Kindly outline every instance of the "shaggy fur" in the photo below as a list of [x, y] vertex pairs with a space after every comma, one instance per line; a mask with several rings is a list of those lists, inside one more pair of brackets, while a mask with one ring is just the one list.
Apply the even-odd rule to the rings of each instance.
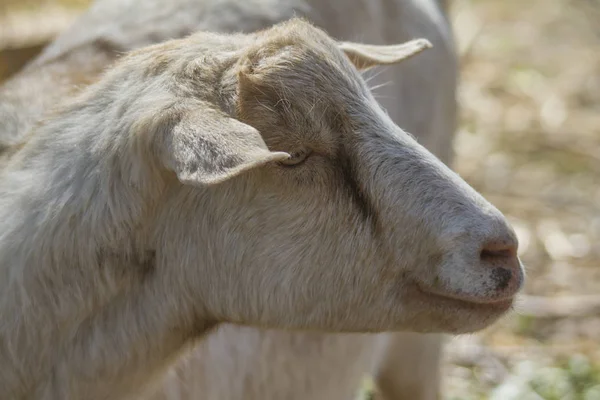
[[[183, 47], [170, 48], [171, 45], [146, 50], [130, 57], [129, 64], [125, 62], [121, 66], [120, 70], [118, 67], [104, 78], [104, 81], [78, 99], [75, 104], [64, 111], [61, 116], [55, 119], [54, 124], [50, 123], [38, 133], [43, 138], [46, 131], [53, 131], [56, 136], [65, 140], [59, 146], [49, 143], [47, 139], [50, 135], [46, 135], [46, 141], [34, 139], [25, 145], [8, 169], [9, 173], [7, 175], [10, 178], [19, 174], [27, 174], [28, 171], [33, 169], [29, 164], [35, 164], [42, 158], [40, 149], [53, 155], [51, 165], [63, 165], [67, 154], [73, 156], [71, 147], [76, 147], [77, 150], [84, 150], [84, 154], [90, 156], [83, 165], [85, 167], [81, 169], [86, 178], [100, 178], [95, 180], [90, 179], [89, 186], [84, 183], [77, 183], [77, 194], [73, 194], [72, 181], [78, 182], [59, 168], [56, 174], [49, 174], [57, 177], [53, 185], [41, 185], [46, 186], [40, 191], [53, 199], [55, 203], [50, 214], [56, 220], [65, 220], [65, 217], [68, 217], [66, 220], [75, 220], [75, 228], [84, 228], [78, 225], [86, 225], [93, 221], [81, 221], [81, 215], [94, 220], [95, 224], [106, 225], [106, 229], [96, 229], [87, 231], [92, 243], [87, 243], [89, 247], [103, 247], [103, 246], [94, 246], [93, 240], [95, 239], [107, 247], [116, 247], [110, 251], [100, 251], [100, 255], [96, 261], [98, 262], [96, 265], [118, 265], [118, 264], [137, 265], [135, 268], [128, 268], [126, 274], [124, 269], [114, 282], [108, 282], [107, 286], [119, 286], [129, 287], [127, 279], [131, 278], [133, 288], [138, 286], [152, 287], [151, 294], [146, 295], [155, 298], [160, 297], [160, 290], [157, 290], [161, 285], [154, 287], [139, 282], [152, 282], [155, 279], [151, 277], [158, 275], [156, 266], [161, 265], [155, 261], [159, 258], [155, 246], [147, 245], [156, 241], [151, 235], [147, 239], [145, 233], [154, 229], [147, 229], [148, 225], [145, 225], [145, 220], [160, 220], [160, 209], [164, 199], [160, 194], [163, 194], [166, 187], [171, 187], [174, 183], [168, 172], [155, 168], [153, 164], [136, 165], [133, 161], [160, 159], [166, 170], [171, 170], [177, 173], [180, 181], [204, 187], [238, 175], [250, 167], [256, 174], [248, 173], [247, 178], [257, 180], [267, 188], [275, 189], [271, 181], [283, 176], [279, 168], [267, 168], [267, 167], [257, 169], [255, 167], [271, 160], [270, 157], [279, 158], [284, 155], [266, 151], [261, 142], [254, 139], [249, 142], [244, 139], [253, 135], [256, 137], [256, 128], [259, 128], [262, 137], [272, 149], [278, 147], [289, 151], [285, 146], [290, 146], [290, 141], [294, 143], [294, 135], [306, 140], [305, 136], [313, 131], [319, 131], [327, 140], [320, 138], [324, 143], [321, 144], [324, 150], [320, 150], [331, 158], [332, 170], [352, 171], [354, 174], [341, 176], [340, 182], [344, 182], [340, 189], [333, 191], [333, 199], [336, 199], [337, 193], [345, 195], [338, 198], [340, 205], [343, 205], [345, 201], [349, 201], [347, 208], [358, 211], [359, 221], [363, 221], [353, 225], [355, 226], [363, 226], [375, 236], [377, 231], [387, 229], [381, 226], [380, 218], [378, 214], [381, 210], [362, 188], [361, 177], [356, 172], [352, 152], [347, 149], [340, 150], [340, 142], [337, 145], [333, 134], [329, 139], [325, 133], [335, 127], [340, 132], [360, 131], [364, 135], [369, 132], [363, 125], [370, 127], [375, 122], [387, 119], [377, 108], [370, 112], [375, 113], [370, 117], [367, 113], [366, 119], [364, 115], [355, 116], [356, 110], [352, 110], [358, 106], [364, 108], [363, 104], [355, 104], [354, 96], [336, 97], [340, 87], [345, 87], [345, 90], [349, 90], [350, 94], [361, 98], [361, 94], [371, 102], [369, 93], [364, 91], [364, 85], [361, 84], [360, 78], [349, 79], [356, 73], [345, 67], [343, 59], [337, 59], [336, 63], [345, 77], [338, 82], [341, 85], [333, 87], [325, 85], [332, 82], [333, 78], [340, 79], [339, 76], [326, 76], [327, 79], [318, 83], [325, 83], [321, 89], [325, 92], [321, 96], [329, 96], [335, 100], [332, 105], [335, 107], [336, 104], [351, 104], [346, 111], [354, 111], [354, 114], [345, 115], [341, 122], [337, 121], [339, 116], [325, 116], [324, 114], [315, 119], [319, 125], [326, 121], [331, 126], [312, 126], [305, 121], [301, 115], [310, 115], [310, 112], [306, 112], [311, 101], [308, 99], [305, 104], [302, 103], [302, 98], [297, 96], [292, 97], [297, 104], [285, 105], [286, 96], [284, 93], [282, 96], [281, 87], [277, 88], [277, 85], [282, 80], [293, 82], [291, 78], [300, 79], [299, 85], [304, 83], [301, 74], [296, 73], [291, 76], [284, 74], [297, 68], [297, 72], [303, 69], [293, 63], [299, 59], [301, 65], [318, 65], [324, 51], [316, 51], [318, 57], [311, 56], [310, 51], [306, 54], [302, 51], [299, 54], [293, 52], [295, 46], [299, 45], [288, 37], [297, 35], [282, 35], [284, 37], [266, 43], [262, 42], [258, 48], [253, 47], [252, 41], [246, 42], [248, 45], [246, 62], [231, 61], [240, 66], [239, 73], [241, 74], [238, 82], [234, 75], [219, 70], [222, 79], [217, 79], [214, 74], [206, 73], [202, 67], [207, 64], [210, 66], [210, 57], [203, 57], [202, 62], [196, 65], [195, 60], [181, 59], [179, 57], [185, 58]], [[210, 309], [226, 309], [221, 317], [213, 311], [207, 313], [212, 316], [207, 318], [209, 324], [211, 320], [236, 321], [235, 315], [241, 315], [240, 322], [255, 323], [265, 323], [265, 316], [255, 312], [248, 304], [219, 305], [222, 301], [216, 301], [214, 307], [209, 307]], [[306, 319], [306, 313], [298, 319], [306, 319], [308, 322], [287, 322], [296, 318], [288, 319], [282, 314], [266, 316], [266, 323], [277, 326], [317, 326], [320, 329], [356, 330], [356, 328], [348, 327], [345, 320], [334, 324], [333, 329], [328, 321], [329, 317], [324, 320], [320, 316], [315, 324], [311, 322], [310, 312], [307, 319]], [[207, 35], [202, 42], [215, 48], [224, 49], [223, 63], [221, 64], [217, 60], [214, 66], [219, 66], [226, 69], [229, 67], [229, 53], [232, 53], [234, 60], [239, 54], [235, 54], [237, 48], [235, 46], [227, 46], [227, 41], [217, 36]], [[58, 253], [78, 253], [75, 249], [81, 247], [81, 241], [76, 240], [79, 232], [71, 232], [73, 241], [79, 242], [79, 247], [73, 246], [67, 241], [68, 245], [61, 245], [60, 242], [65, 242], [65, 233], [51, 237], [43, 229], [38, 236], [46, 236], [46, 241], [58, 242], [58, 246], [52, 246], [52, 243], [44, 247], [40, 254], [49, 250], [52, 253], [55, 247], [63, 247]], [[99, 123], [94, 127], [109, 137], [117, 137], [116, 143], [103, 139], [101, 134], [83, 135], [85, 140], [76, 140], [69, 136], [69, 128], [72, 130], [83, 125], [85, 120], [88, 124]], [[119, 313], [121, 307], [129, 302], [121, 303], [118, 301], [101, 302], [97, 304], [90, 300], [92, 311], [85, 310], [86, 313], [92, 313], [97, 308], [100, 315], [103, 312], [112, 317]], [[69, 207], [68, 215], [63, 215], [67, 205], [76, 206], [75, 199], [70, 198], [79, 196], [87, 200], [87, 205], [104, 204], [97, 213], [102, 214], [102, 218], [92, 214], [90, 211], [75, 207]], [[299, 186], [306, 184], [320, 184], [318, 180], [320, 174], [323, 178], [327, 175], [318, 169], [316, 175], [310, 174], [307, 176], [301, 174], [296, 176], [293, 181], [297, 182]], [[115, 98], [116, 94], [115, 82], [118, 82], [118, 88], [127, 92], [142, 94], [137, 98], [142, 100], [137, 104], [127, 103], [126, 99]], [[269, 142], [269, 126], [279, 126], [290, 130], [291, 136], [285, 140], [279, 138], [280, 142], [274, 141], [277, 135], [271, 136], [271, 142]], [[106, 199], [100, 198], [110, 192], [119, 193], [119, 195], [132, 195], [126, 199], [134, 201], [125, 205], [125, 209], [120, 209], [118, 202], [109, 196]], [[193, 98], [189, 105], [185, 102], [175, 105], [171, 103], [168, 92], [163, 99], [160, 89], [164, 89], [164, 86], [173, 90], [177, 99]], [[94, 184], [100, 182], [102, 186], [102, 172], [109, 170], [110, 182], [104, 184], [107, 193], [94, 192]], [[132, 216], [141, 226], [126, 220], [103, 218], [107, 213], [108, 217], [114, 217], [113, 214]], [[46, 279], [62, 281], [61, 272], [48, 267], [50, 276], [46, 276]], [[191, 143], [193, 149], [203, 148], [202, 158], [205, 161], [199, 164], [194, 157], [196, 150], [188, 151]], [[128, 177], [130, 183], [135, 184], [131, 187], [115, 187], [124, 176]], [[205, 126], [204, 130], [209, 136], [202, 137], [201, 142], [197, 142], [195, 137], [199, 128]], [[210, 84], [214, 88], [216, 82], [221, 84], [222, 91], [214, 97], [214, 94], [206, 94], [211, 91]], [[159, 113], [145, 118], [147, 105], [154, 110], [158, 103]], [[93, 161], [95, 152], [98, 152], [109, 160], [100, 159], [96, 164], [90, 165], [89, 158]], [[154, 146], [148, 146], [146, 136], [149, 136], [151, 139], [166, 135], [166, 142], [159, 139], [149, 141], [153, 144], [159, 143], [156, 149]], [[198, 319], [194, 314], [194, 330], [201, 330], [206, 324], [205, 322], [197, 323]], [[66, 192], [62, 193], [65, 199], [54, 199], [57, 195], [52, 196], [48, 192], [59, 192], [67, 187]], [[135, 238], [119, 236], [119, 230], [126, 231], [129, 235], [131, 232], [138, 232]], [[214, 114], [215, 104], [219, 105], [216, 111], [220, 110], [236, 117], [236, 119], [220, 115], [218, 112]], [[273, 122], [275, 125], [272, 124], [263, 128], [260, 124], [266, 123], [268, 117], [279, 116]], [[124, 141], [114, 134], [118, 132], [133, 132], [133, 136], [124, 136]], [[194, 109], [204, 107], [201, 119], [195, 117]], [[227, 184], [234, 181], [236, 179], [229, 180], [217, 186], [222, 190], [227, 190]], [[178, 78], [175, 83], [168, 80], [166, 82], [158, 78], [176, 76]], [[89, 258], [81, 248], [81, 253], [77, 256], [89, 263]], [[244, 44], [244, 37], [240, 36], [233, 38], [236, 44]], [[48, 214], [40, 216], [42, 228], [49, 218]], [[135, 85], [136, 80], [148, 84], [143, 90]], [[248, 192], [248, 182], [237, 182], [236, 185], [245, 186], [247, 190], [242, 190], [242, 194]], [[80, 170], [71, 165], [65, 167], [67, 171], [73, 173]], [[147, 176], [158, 176], [158, 182], [148, 182]], [[84, 278], [75, 275], [71, 283], [84, 283], [79, 281]], [[128, 295], [121, 295], [121, 297], [131, 297], [131, 293], [135, 299], [135, 290], [126, 291]], [[264, 214], [256, 220], [263, 223], [269, 223]], [[320, 74], [318, 68], [317, 73], [310, 78], [312, 80], [317, 79], [326, 74]], [[97, 297], [115, 297], [113, 293], [102, 293]], [[185, 197], [195, 197], [189, 192], [180, 196], [185, 204]], [[281, 64], [279, 63], [278, 53], [283, 52], [285, 56], [289, 55], [290, 58], [282, 57]], [[291, 112], [294, 105], [301, 111], [303, 107], [305, 112], [298, 113]], [[60, 289], [60, 284], [66, 284], [64, 281], [51, 288], [50, 291]], [[261, 295], [252, 294], [250, 298], [257, 297], [260, 309]], [[267, 113], [257, 118], [262, 109], [266, 105]], [[254, 194], [250, 200], [255, 201], [257, 197], [265, 196], [262, 194]], [[162, 57], [170, 53], [177, 54], [176, 58]], [[209, 121], [213, 119], [219, 120], [218, 127]], [[358, 330], [378, 329], [377, 327], [358, 328]], [[156, 339], [160, 335], [157, 335], [155, 329], [151, 338]], [[112, 272], [113, 268], [95, 268]], [[143, 365], [152, 370], [152, 362]], [[148, 135], [137, 135], [136, 132], [152, 133]], [[327, 72], [331, 65], [326, 65], [322, 69]], [[88, 294], [99, 291], [95, 286]], [[305, 165], [311, 160], [314, 162], [314, 154], [309, 158]], [[177, 273], [167, 274], [167, 275], [175, 275], [176, 278], [182, 278]], [[35, 210], [44, 208], [38, 204], [34, 207]], [[202, 53], [204, 47], [193, 49]], [[103, 126], [113, 127], [112, 131], [109, 129], [101, 129]], [[360, 148], [362, 143], [354, 144], [354, 148]], [[306, 33], [310, 33], [310, 29], [297, 36], [301, 37]], [[78, 331], [86, 330], [81, 328], [82, 321], [77, 328]], [[119, 391], [113, 385], [110, 390], [115, 392]], [[229, 128], [218, 132], [214, 128]], [[138, 289], [141, 298], [145, 290]], [[475, 203], [477, 206], [486, 205], [479, 201]], [[181, 305], [190, 306], [185, 299]], [[268, 72], [261, 76], [261, 68]], [[497, 217], [491, 218], [487, 216], [489, 222], [495, 220]], [[160, 243], [168, 243], [165, 236]], [[266, 287], [271, 287], [268, 281], [263, 283]], [[173, 284], [179, 282], [180, 285], [182, 282], [177, 280], [168, 283]], [[268, 280], [272, 280], [274, 277], [262, 276]], [[186, 308], [177, 308], [179, 314]], [[233, 81], [233, 86], [238, 88], [231, 89], [230, 81]], [[111, 312], [109, 305], [116, 303]], [[77, 304], [77, 306], [86, 309], [84, 304]], [[129, 157], [123, 157], [134, 155], [134, 160], [129, 160]], [[72, 146], [69, 145], [69, 139], [75, 142]], [[292, 52], [289, 54], [286, 53], [288, 46]], [[68, 316], [75, 319], [75, 312]], [[57, 227], [50, 228], [52, 230], [61, 231]], [[486, 306], [486, 314], [492, 314]], [[305, 126], [304, 132], [297, 127]], [[230, 286], [233, 282], [222, 281]], [[91, 192], [87, 197], [85, 188]], [[449, 328], [426, 328], [435, 330]], [[59, 184], [62, 178], [63, 187], [61, 188]], [[38, 367], [43, 369], [44, 366], [42, 362]], [[278, 199], [270, 198], [268, 203]], [[95, 278], [86, 276], [86, 279], [92, 280]], [[339, 329], [335, 324], [344, 325]], [[191, 39], [188, 44], [196, 44]], [[162, 341], [163, 346], [170, 341]], [[277, 30], [275, 30], [271, 33], [276, 36]], [[132, 275], [131, 270], [139, 271]], [[325, 54], [331, 54], [330, 48]], [[144, 136], [143, 139], [138, 139], [137, 136]], [[143, 312], [135, 315], [142, 316], [143, 319]], [[327, 165], [322, 165], [327, 172]], [[472, 194], [468, 197], [472, 201], [473, 195]], [[260, 99], [264, 95], [264, 101], [261, 102]], [[315, 39], [317, 44], [324, 45]], [[314, 148], [311, 148], [312, 153], [316, 152]], [[486, 207], [489, 214], [491, 208]], [[159, 359], [161, 351], [157, 351]], [[271, 56], [271, 50], [276, 54]], [[273, 88], [275, 93], [269, 93]], [[286, 172], [286, 177], [289, 178], [289, 173]], [[106, 243], [110, 243], [112, 246], [106, 246]], [[236, 308], [243, 310], [235, 312]], [[25, 244], [20, 248], [26, 249]], [[109, 262], [103, 263], [104, 260], [110, 260]], [[315, 106], [313, 98], [312, 108]], [[350, 126], [343, 124], [350, 122]], [[49, 264], [55, 265], [53, 260]], [[38, 169], [43, 162], [37, 165]], [[278, 193], [269, 190], [269, 193]], [[414, 329], [423, 329], [417, 326]], [[271, 61], [276, 62], [272, 65], [270, 64]], [[116, 117], [110, 118], [114, 113]], [[187, 264], [183, 262], [174, 264]], [[335, 173], [330, 178], [335, 178]], [[332, 179], [332, 182], [337, 181], [337, 179]], [[247, 276], [252, 281], [253, 277]], [[136, 69], [130, 66], [136, 65]], [[165, 128], [168, 131], [163, 134]], [[210, 204], [210, 200], [204, 200]], [[219, 275], [218, 271], [212, 271]], [[3, 290], [3, 297], [5, 292], [10, 292]], [[57, 379], [60, 384], [60, 376]], [[115, 171], [111, 168], [116, 166]], [[60, 262], [61, 257], [58, 257], [58, 261]], [[240, 133], [245, 132], [242, 137]], [[163, 149], [169, 150], [165, 153]], [[185, 268], [174, 268], [184, 270]], [[71, 286], [65, 286], [66, 288], [71, 288]], [[147, 68], [138, 67], [141, 65]], [[287, 67], [294, 67], [287, 70]], [[231, 142], [228, 142], [231, 135]], [[65, 254], [58, 254], [64, 257]], [[71, 259], [69, 264], [74, 262]], [[237, 265], [233, 262], [230, 265]], [[42, 286], [42, 289], [49, 289]], [[88, 318], [95, 320], [88, 315]], [[334, 110], [339, 112], [344, 110]], [[251, 125], [254, 129], [249, 129]], [[340, 168], [336, 167], [336, 162]], [[73, 203], [68, 202], [73, 199]], [[102, 281], [99, 279], [95, 283]], [[118, 281], [118, 285], [113, 284]], [[67, 328], [65, 332], [70, 332]], [[98, 396], [102, 396], [101, 391]], [[114, 322], [115, 318], [110, 319]], [[16, 217], [15, 221], [20, 218]], [[319, 46], [315, 46], [318, 50]], [[182, 188], [183, 192], [186, 188]], [[363, 118], [367, 121], [362, 121]], [[419, 149], [418, 154], [422, 149]], [[11, 193], [7, 190], [6, 193]], [[157, 196], [156, 193], [161, 193]], [[90, 268], [86, 265], [85, 268]], [[297, 278], [292, 274], [292, 277]]]

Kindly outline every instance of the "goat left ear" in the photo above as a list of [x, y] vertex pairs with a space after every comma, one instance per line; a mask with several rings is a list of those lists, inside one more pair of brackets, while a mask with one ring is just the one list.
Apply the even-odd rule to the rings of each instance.
[[392, 45], [373, 45], [350, 42], [339, 42], [338, 46], [346, 55], [358, 70], [365, 70], [380, 65], [384, 65], [395, 64], [405, 60], [421, 52], [426, 49], [431, 48], [432, 44], [426, 39], [416, 39], [411, 41], [400, 44]]
[[232, 178], [244, 172], [261, 166], [270, 162], [284, 160], [290, 157], [289, 153], [269, 151], [259, 132], [254, 128], [211, 107], [203, 107], [197, 110], [187, 112], [172, 128], [168, 135], [165, 152], [166, 158], [165, 162], [167, 167], [175, 172], [180, 182], [196, 186], [207, 186], [217, 184]]

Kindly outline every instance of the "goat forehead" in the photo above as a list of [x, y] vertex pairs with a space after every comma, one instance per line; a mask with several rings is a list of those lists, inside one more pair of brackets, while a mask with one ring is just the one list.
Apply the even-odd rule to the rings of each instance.
[[[356, 78], [334, 67], [328, 67], [310, 62], [294, 66], [292, 70], [282, 74], [281, 78], [275, 80], [274, 84], [278, 98], [276, 100], [280, 105], [288, 106], [313, 120], [321, 120], [325, 119], [328, 125], [340, 129], [340, 122], [355, 118], [360, 118], [370, 105], [365, 101], [368, 97]], [[284, 110], [290, 108], [284, 106]]]
[[336, 90], [354, 91], [358, 90], [360, 86], [358, 84], [361, 79], [359, 73], [351, 66], [349, 62], [340, 57], [337, 53], [335, 49], [329, 52], [323, 51], [314, 51], [314, 49], [308, 49], [295, 63], [290, 63], [294, 73], [299, 77], [313, 82], [324, 90]]

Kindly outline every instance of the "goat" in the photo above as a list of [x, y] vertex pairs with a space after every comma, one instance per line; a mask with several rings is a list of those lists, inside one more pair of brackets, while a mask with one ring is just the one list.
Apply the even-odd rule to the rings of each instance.
[[[352, 52], [356, 50], [356, 46], [354, 46], [354, 49], [355, 50], [350, 50], [346, 49], [346, 51], [351, 55], [351, 59], [353, 57], [355, 58], [356, 56], [357, 55]], [[20, 152], [23, 153], [28, 147], [26, 146], [30, 144], [28, 142]], [[232, 320], [231, 317], [227, 317], [222, 320], [228, 321], [226, 320]], [[127, 259], [130, 257], [125, 257], [125, 258], [127, 261], [127, 263], [130, 263], [132, 261]], [[277, 325], [281, 325], [280, 321], [278, 321], [274, 323]], [[361, 330], [366, 329], [368, 330], [373, 328], [361, 328]], [[255, 321], [251, 321], [247, 323], [255, 323]], [[289, 326], [285, 324], [282, 326], [286, 327]], [[343, 326], [342, 330], [346, 330], [345, 326], [344, 328]], [[140, 260], [144, 258], [142, 257], [138, 258], [140, 259]], [[332, 328], [326, 327], [326, 329], [330, 329]], [[433, 330], [436, 330], [438, 328], [433, 328]], [[233, 320], [234, 322], [238, 322], [234, 319]], [[18, 159], [21, 157], [16, 157], [18, 161]], [[318, 325], [319, 329], [321, 329], [320, 325], [319, 327]], [[334, 327], [333, 329], [338, 329]], [[32, 140], [35, 142], [35, 139]], [[266, 168], [267, 168], [267, 166], [263, 167]], [[243, 322], [247, 322], [245, 321], [240, 321]], [[260, 325], [263, 325], [261, 322]], [[363, 50], [365, 49], [361, 49], [361, 51]], [[9, 170], [11, 169], [9, 166]], [[484, 204], [485, 206], [485, 203], [481, 203]], [[36, 134], [39, 135], [39, 134], [40, 133]], [[284, 159], [280, 160], [283, 161], [283, 160]], [[226, 182], [222, 183], [225, 184], [225, 183]], [[219, 320], [221, 320], [220, 317]], [[353, 46], [349, 46], [352, 47], [353, 47]], [[240, 85], [241, 87], [241, 82]], [[21, 156], [22, 158], [22, 153]], [[310, 157], [313, 158], [315, 157]], [[30, 145], [29, 147], [31, 147]], [[135, 247], [134, 245], [133, 247]], [[122, 259], [121, 261], [123, 261]], [[143, 264], [145, 264], [144, 262]], [[292, 325], [294, 325], [293, 323]], [[417, 329], [419, 329], [418, 327]], [[351, 328], [350, 330], [352, 330]], [[110, 74], [109, 75], [110, 77]], [[106, 78], [105, 79], [106, 81]], [[180, 178], [181, 180], [181, 177]]]

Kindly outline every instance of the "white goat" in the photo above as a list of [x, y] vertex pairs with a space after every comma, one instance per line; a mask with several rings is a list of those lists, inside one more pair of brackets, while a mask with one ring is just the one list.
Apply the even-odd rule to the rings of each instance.
[[[364, 54], [368, 55], [369, 51], [379, 50], [381, 49], [371, 48], [367, 48], [363, 46], [363, 47], [356, 45], [348, 46], [350, 45], [346, 45], [345, 46], [341, 46], [346, 49], [346, 50], [351, 56], [351, 58], [353, 58], [355, 62], [359, 61], [359, 66], [360, 64], [361, 66], [360, 62], [365, 61], [355, 57], [359, 57], [358, 56], [357, 54], [359, 54], [363, 53], [363, 57], [366, 55]], [[509, 255], [509, 257], [504, 257], [509, 253], [506, 253], [506, 251], [498, 253], [496, 250], [491, 250], [486, 253], [486, 257], [490, 256], [490, 254], [495, 257], [496, 256], [501, 255], [502, 257], [498, 258], [502, 261], [503, 260], [508, 262], [512, 259]], [[36, 146], [31, 144], [32, 143], [36, 143], [36, 139], [33, 139], [31, 142], [26, 145], [25, 144], [25, 149], [21, 150], [20, 156], [16, 157], [17, 160], [21, 159], [26, 161], [28, 157], [26, 155], [29, 153], [26, 151], [29, 147], [30, 149]], [[134, 257], [132, 258], [137, 258], [137, 260], [127, 260], [133, 255], [131, 254], [126, 254], [130, 257], [116, 257], [117, 261], [121, 262], [121, 263], [125, 261], [129, 262], [142, 260], [143, 261], [144, 261], [144, 257]], [[13, 163], [9, 169], [9, 170], [16, 165], [20, 168], [12, 168], [13, 170], [13, 176], [15, 173], [15, 171], [19, 169], [19, 173], [23, 175], [23, 165], [22, 165], [17, 162], [13, 162]], [[86, 100], [90, 102], [87, 106], [91, 106], [95, 103], [92, 102], [95, 101], [97, 106], [98, 100], [102, 100], [102, 96], [98, 97], [91, 96], [91, 98], [92, 99], [88, 98]], [[254, 316], [253, 316], [249, 318], [245, 316], [239, 319], [239, 320], [243, 322], [256, 323]], [[290, 326], [290, 324], [289, 323], [284, 321], [283, 324], [280, 320], [275, 320], [272, 325], [281, 326]], [[225, 315], [221, 318], [216, 318], [219, 320], [226, 320], [224, 321], [231, 320], [235, 320], [237, 319], [228, 315]], [[113, 255], [103, 256], [107, 258], [107, 259], [111, 259], [115, 256], [119, 256], [123, 255], [118, 253], [120, 253], [119, 251], [115, 251], [116, 255]], [[148, 77], [145, 76], [141, 77], [141, 79], [138, 75], [137, 78], [135, 77], [132, 79], [138, 79], [143, 82], [147, 82], [148, 81], [143, 79]], [[64, 124], [64, 120], [68, 120], [70, 119], [64, 116], [62, 116], [56, 120], [61, 121], [63, 121]], [[166, 68], [168, 66], [164, 66], [160, 63], [155, 63], [158, 67], [157, 66], [158, 69], [162, 68]], [[109, 76], [106, 80], [110, 81], [110, 77], [112, 76], [113, 79], [118, 79], [118, 74], [116, 78], [115, 77], [115, 73], [113, 73], [113, 75], [109, 75]], [[106, 82], [105, 85], [100, 85], [100, 87], [106, 89], [105, 91], [111, 92], [110, 88], [107, 89]], [[105, 116], [106, 116], [106, 113], [102, 114], [99, 110], [95, 110], [98, 112], [92, 113], [95, 117], [97, 113], [98, 114], [101, 114]], [[435, 326], [432, 328], [420, 328], [423, 329], [434, 329], [432, 330], [441, 329], [449, 329], [447, 328], [436, 328]], [[506, 230], [506, 229], [502, 224], [501, 222], [495, 222], [501, 225], [497, 225], [502, 229]], [[132, 243], [132, 245], [130, 249], [127, 250], [132, 250], [132, 249], [137, 247], [137, 243]], [[300, 106], [302, 102], [299, 98], [299, 104], [295, 104], [296, 100], [291, 104], [294, 105]], [[125, 76], [128, 77], [131, 75], [135, 75], [135, 71], [129, 71], [129, 75]], [[107, 227], [110, 232], [111, 230], [115, 228], [109, 225], [111, 224], [106, 224], [108, 225]], [[303, 74], [297, 74], [293, 76], [301, 79], [302, 75]], [[119, 125], [114, 121], [108, 121], [109, 127], [111, 122], [115, 125]], [[321, 321], [314, 326], [321, 328]], [[36, 145], [40, 145], [40, 143], [45, 143], [42, 141], [38, 140]], [[341, 329], [345, 329], [343, 330], [349, 329], [345, 326], [338, 328]], [[301, 321], [300, 326], [304, 326], [306, 323]], [[365, 327], [367, 328], [360, 328], [361, 330], [364, 329], [374, 329], [370, 327]], [[146, 65], [151, 71], [153, 67], [154, 66], [151, 66]], [[38, 157], [40, 157], [35, 151], [32, 153]], [[151, 98], [150, 101], [151, 103], [157, 99]], [[132, 111], [136, 111], [138, 112], [141, 110], [136, 110], [134, 106]], [[97, 95], [103, 91], [101, 89], [100, 91], [95, 93]], [[165, 54], [159, 52], [158, 55], [161, 56]], [[8, 190], [7, 189], [6, 193], [10, 193], [12, 191]], [[144, 68], [140, 67], [139, 67], [140, 72]], [[144, 171], [134, 171], [135, 173], [142, 172]], [[142, 194], [146, 194], [145, 189], [144, 189]], [[6, 175], [9, 177], [12, 175], [10, 173]], [[47, 188], [45, 189], [47, 189], [51, 192], [53, 192], [54, 191]], [[357, 204], [360, 205], [360, 201], [356, 201]], [[502, 234], [506, 234], [510, 236], [510, 234], [505, 232]], [[131, 252], [124, 252], [126, 253], [136, 253], [132, 251]], [[140, 193], [133, 193], [136, 195], [140, 195]], [[196, 81], [196, 85], [197, 85], [204, 86], [202, 85], [197, 83]], [[324, 121], [327, 121], [327, 118], [323, 118]], [[188, 87], [184, 92], [188, 91], [189, 89]], [[42, 133], [45, 133], [44, 129], [42, 129]], [[126, 210], [129, 211], [138, 211], [136, 210]], [[107, 204], [110, 205], [110, 201], [108, 201]], [[149, 243], [151, 241], [149, 237], [148, 239]], [[264, 276], [259, 279], [264, 279], [265, 277]], [[260, 323], [261, 322], [260, 317], [258, 323]], [[334, 329], [339, 329], [334, 326], [333, 330]], [[276, 102], [274, 103], [278, 103], [281, 98]], [[294, 125], [295, 129], [298, 124]], [[311, 159], [312, 159], [316, 158], [315, 157], [314, 155]], [[328, 326], [325, 327], [330, 329], [332, 329]], [[220, 43], [218, 44], [222, 44], [217, 40], [215, 41]], [[125, 111], [127, 111], [127, 107], [125, 107]], [[71, 109], [71, 113], [74, 113], [73, 109], [72, 111]], [[10, 179], [6, 182], [10, 183]], [[473, 329], [468, 327], [465, 329]], [[156, 77], [153, 77], [154, 80], [156, 80]], [[487, 216], [488, 220], [491, 217]], [[292, 323], [291, 326], [294, 326], [294, 323]], [[257, 124], [261, 123], [260, 122], [260, 121], [256, 123]], [[84, 132], [85, 134], [85, 129], [82, 129]], [[361, 200], [357, 198], [356, 198], [355, 200]], [[378, 117], [382, 117], [383, 118], [380, 114]], [[146, 239], [147, 238], [144, 238], [144, 243]], [[241, 41], [241, 39], [237, 38], [237, 39]], [[117, 96], [114, 93], [113, 96]], [[269, 118], [269, 115], [265, 116]], [[123, 122], [127, 121], [123, 121], [119, 120], [119, 121]], [[56, 121], [55, 124], [59, 124]], [[39, 133], [35, 135], [39, 135], [41, 133]], [[138, 176], [139, 179], [142, 176]], [[143, 189], [141, 187], [137, 189]], [[82, 283], [78, 281], [77, 281], [77, 283]], [[231, 282], [227, 283], [231, 285]], [[115, 388], [111, 388], [112, 391]], [[359, 52], [357, 53], [357, 48]], [[148, 80], [153, 81], [148, 78]], [[138, 170], [140, 169], [138, 165]], [[139, 247], [144, 247], [143, 245]], [[200, 82], [203, 83], [207, 83], [205, 82]], [[294, 99], [295, 99], [297, 98], [295, 96]], [[94, 200], [98, 200], [96, 199], [91, 199]], [[486, 311], [489, 313], [489, 310]], [[373, 62], [372, 60], [369, 62]], [[150, 64], [152, 63], [148, 63], [146, 64]], [[69, 115], [67, 112], [67, 116]], [[46, 127], [46, 131], [48, 130]], [[264, 138], [264, 134], [263, 132], [263, 136]], [[111, 211], [113, 210], [109, 210], [107, 211]], [[275, 319], [279, 319], [278, 317]], [[412, 322], [408, 324], [412, 324]], [[400, 56], [398, 59], [401, 58]], [[159, 70], [157, 73], [160, 72]], [[203, 88], [206, 89], [206, 88], [207, 87]], [[52, 126], [52, 124], [49, 125]], [[119, 129], [118, 126], [117, 129]], [[25, 154], [25, 156], [22, 155]], [[30, 167], [27, 165], [26, 165], [26, 166]], [[149, 191], [152, 192], [152, 190]], [[111, 233], [115, 233], [113, 232], [111, 232]], [[506, 260], [503, 259], [506, 258]], [[364, 52], [366, 51], [367, 53]], [[144, 60], [147, 61], [149, 60]], [[377, 63], [376, 61], [375, 64]], [[172, 72], [174, 71], [169, 71]], [[310, 77], [313, 78], [315, 77]], [[131, 104], [130, 107], [131, 109]], [[89, 141], [89, 136], [88, 139]], [[117, 183], [119, 182], [114, 182]], [[58, 204], [61, 205], [63, 204]], [[365, 211], [364, 209], [363, 212]], [[67, 246], [68, 247], [71, 245]], [[510, 247], [512, 246], [507, 246]], [[269, 278], [270, 279], [273, 277]], [[4, 290], [3, 293], [4, 295]], [[239, 311], [238, 314], [240, 313]], [[349, 328], [352, 329], [354, 328]], [[377, 329], [379, 328], [374, 328]], [[85, 99], [85, 95], [84, 98]]]

